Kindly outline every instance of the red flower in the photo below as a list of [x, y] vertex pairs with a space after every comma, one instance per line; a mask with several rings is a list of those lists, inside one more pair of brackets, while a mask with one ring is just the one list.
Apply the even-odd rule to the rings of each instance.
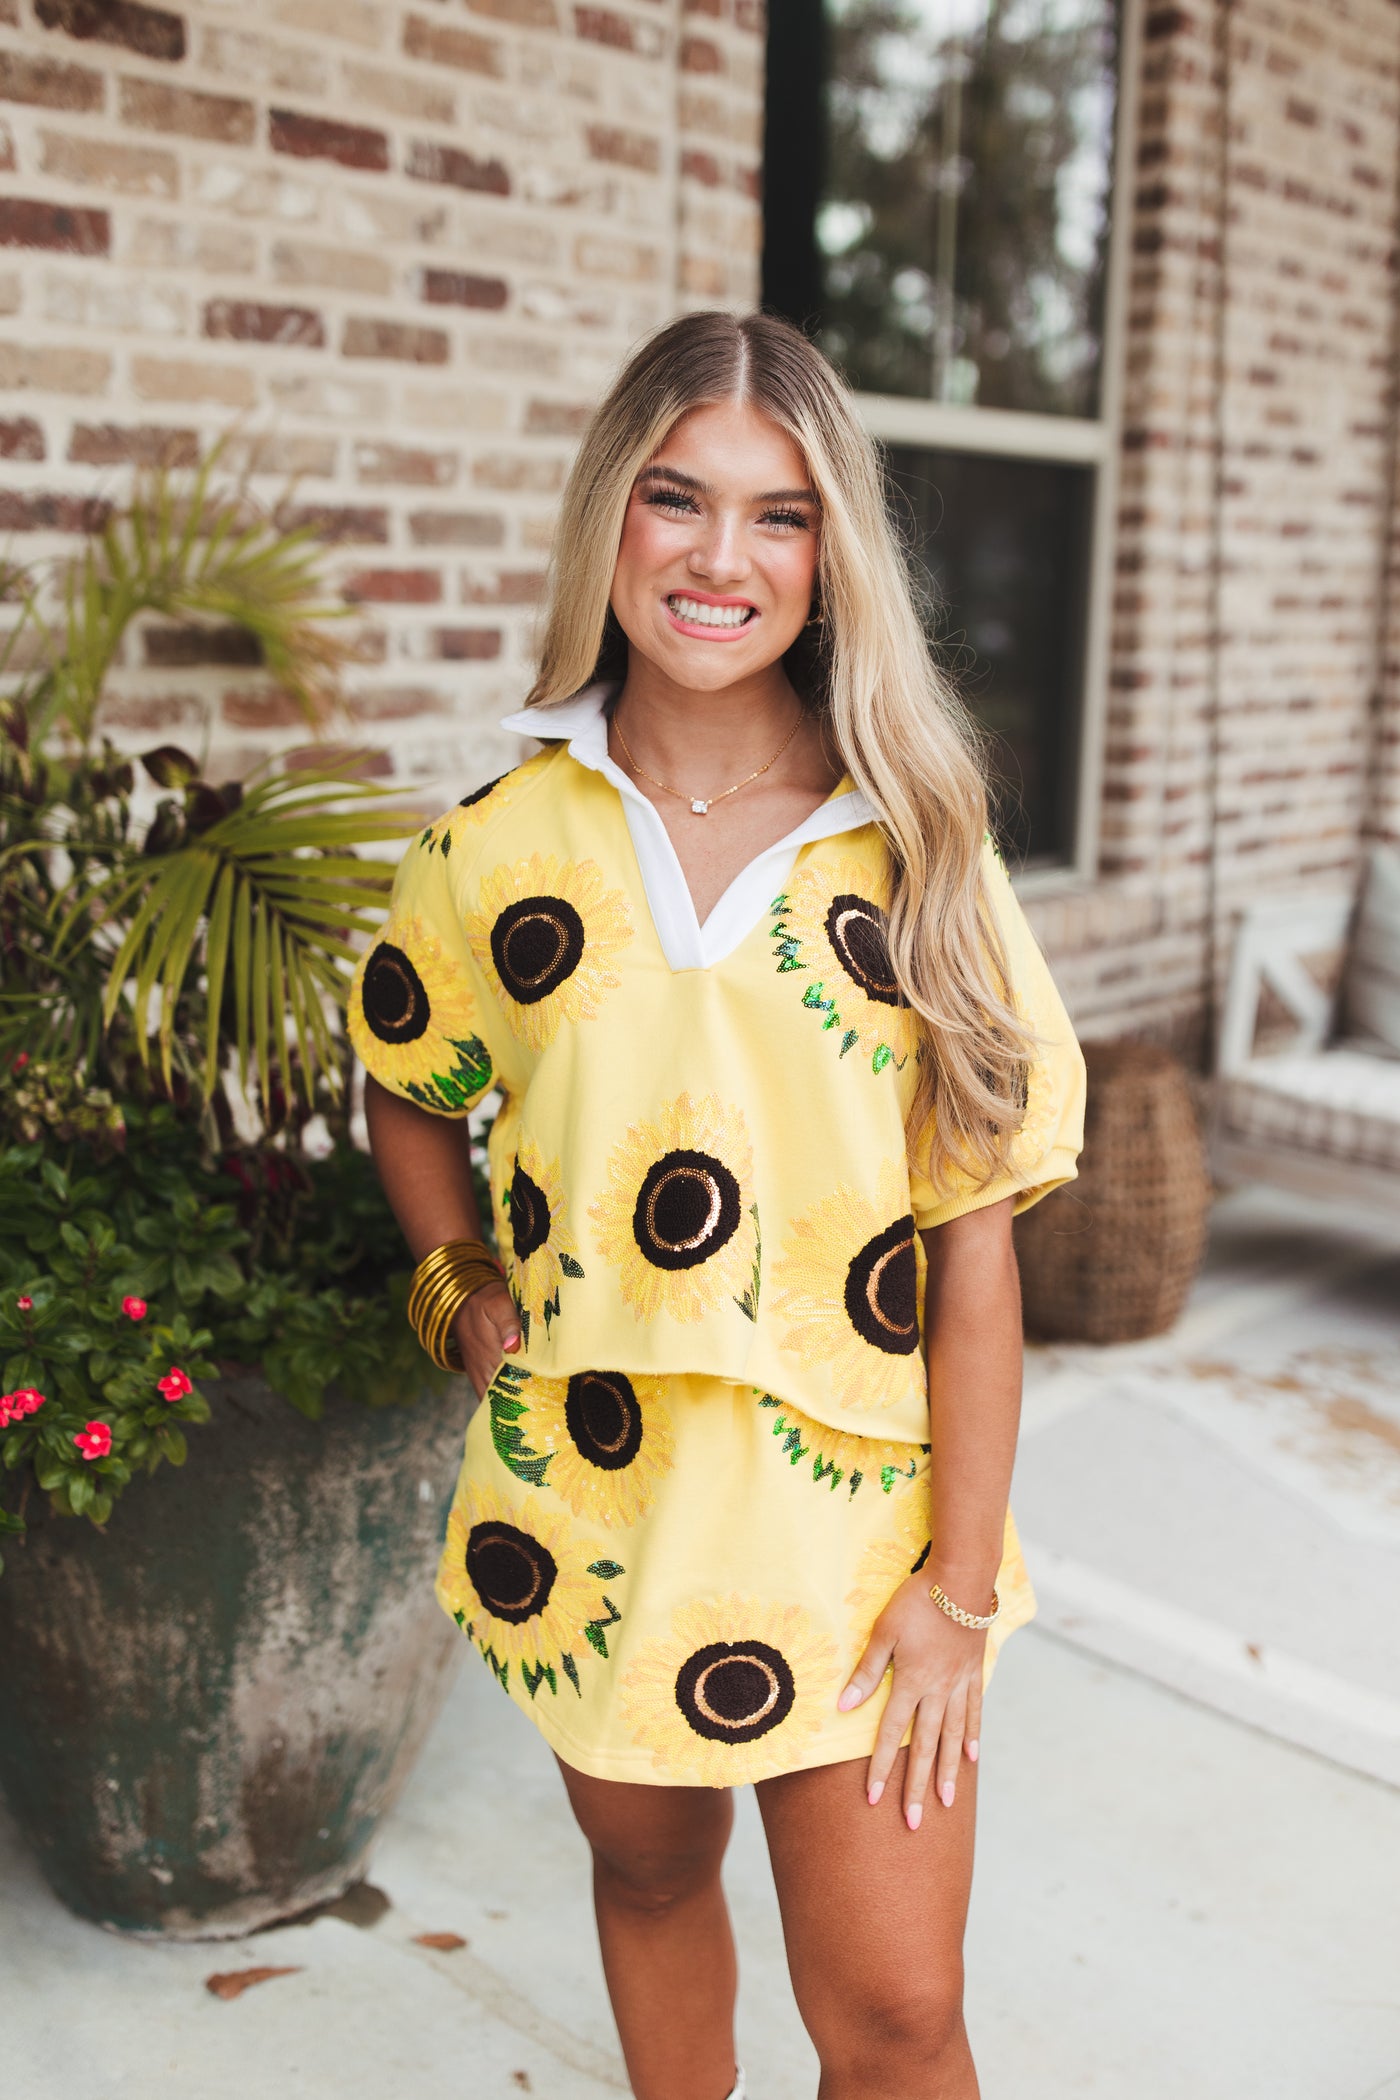
[[17, 1309], [24, 1313], [33, 1310], [33, 1299], [26, 1294], [18, 1297], [16, 1301]]
[[134, 1321], [139, 1321], [145, 1318], [148, 1309], [147, 1302], [138, 1296], [130, 1295], [124, 1297], [121, 1303], [121, 1310], [126, 1316]]
[[94, 1420], [87, 1423], [83, 1431], [74, 1434], [73, 1441], [85, 1459], [89, 1461], [105, 1456], [111, 1451], [112, 1433], [108, 1423]]
[[177, 1367], [172, 1367], [157, 1383], [157, 1389], [168, 1403], [175, 1403], [190, 1394], [193, 1389], [191, 1381], [185, 1372]]
[[12, 1070], [21, 1072], [27, 1065], [30, 1060], [29, 1053], [22, 1051], [16, 1054], [12, 1062]]
[[9, 1426], [36, 1412], [38, 1408], [45, 1404], [45, 1396], [33, 1388], [21, 1388], [0, 1397], [0, 1427]]

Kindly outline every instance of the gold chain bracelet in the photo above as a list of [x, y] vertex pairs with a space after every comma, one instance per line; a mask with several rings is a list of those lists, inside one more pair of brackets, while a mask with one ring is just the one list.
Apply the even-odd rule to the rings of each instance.
[[928, 1593], [939, 1609], [958, 1624], [970, 1630], [986, 1631], [992, 1625], [999, 1614], [1000, 1606], [997, 1590], [993, 1588], [991, 1613], [984, 1615], [973, 1614], [953, 1602], [938, 1584], [933, 1583]]
[[468, 1298], [489, 1284], [503, 1281], [503, 1270], [484, 1244], [476, 1240], [455, 1240], [440, 1245], [421, 1260], [413, 1271], [408, 1302], [408, 1318], [425, 1352], [440, 1369], [460, 1372], [465, 1368], [453, 1330], [455, 1319]]

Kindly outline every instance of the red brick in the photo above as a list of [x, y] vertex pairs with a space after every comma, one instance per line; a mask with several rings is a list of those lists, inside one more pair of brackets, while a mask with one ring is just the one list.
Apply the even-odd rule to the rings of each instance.
[[0, 52], [0, 99], [63, 110], [90, 112], [103, 108], [105, 90], [102, 75], [85, 67], [45, 57], [29, 57], [14, 51]]
[[527, 407], [525, 429], [527, 434], [575, 436], [582, 434], [593, 412], [593, 403], [564, 403], [532, 398]]
[[656, 138], [619, 127], [591, 124], [586, 127], [587, 152], [595, 160], [624, 166], [644, 172], [656, 173], [660, 166], [660, 145]]
[[542, 570], [500, 571], [484, 582], [464, 575], [461, 586], [462, 603], [489, 605], [517, 605], [537, 603], [544, 597], [547, 581], [546, 571]]
[[205, 93], [148, 80], [125, 77], [119, 83], [120, 115], [125, 123], [146, 129], [226, 144], [245, 145], [252, 143], [255, 132], [255, 109], [251, 101]]
[[105, 255], [110, 251], [110, 216], [106, 210], [52, 204], [40, 200], [0, 197], [0, 246], [40, 248], [88, 256]]
[[221, 699], [221, 712], [224, 720], [232, 726], [254, 730], [266, 730], [289, 727], [304, 723], [306, 719], [302, 709], [292, 695], [276, 686], [226, 690]]
[[609, 8], [594, 6], [575, 6], [574, 11], [575, 32], [579, 38], [603, 45], [609, 48], [652, 56], [660, 55], [656, 46], [657, 32], [649, 25], [635, 23], [632, 19]]
[[442, 579], [439, 571], [423, 569], [376, 569], [359, 572], [347, 579], [343, 587], [343, 596], [351, 603], [385, 603], [428, 604], [440, 602], [442, 595]]
[[508, 302], [508, 288], [503, 279], [444, 269], [425, 267], [421, 276], [421, 294], [426, 303], [449, 304], [488, 310], [501, 310]]
[[374, 171], [386, 171], [389, 166], [388, 139], [382, 131], [284, 109], [272, 109], [269, 113], [269, 140], [274, 151], [297, 157], [327, 159], [346, 167]]
[[415, 544], [426, 546], [440, 545], [486, 547], [500, 547], [504, 538], [504, 521], [498, 513], [471, 511], [438, 511], [418, 510], [409, 514], [408, 522], [411, 537]]
[[92, 40], [121, 47], [147, 58], [174, 62], [186, 56], [185, 24], [182, 16], [130, 0], [36, 0], [35, 11], [38, 21], [46, 28], [56, 29], [78, 40]]
[[682, 71], [701, 74], [717, 74], [726, 70], [722, 50], [711, 39], [694, 36], [689, 36], [682, 39], [680, 51], [680, 64]]
[[0, 457], [31, 461], [41, 461], [47, 456], [43, 429], [33, 417], [22, 416], [0, 420]]
[[465, 190], [505, 196], [510, 194], [512, 185], [508, 171], [499, 159], [482, 160], [458, 148], [427, 141], [416, 141], [411, 144], [404, 171], [417, 180], [454, 186]]
[[248, 300], [213, 299], [206, 303], [203, 315], [203, 333], [208, 338], [233, 340], [312, 348], [324, 347], [326, 338], [321, 316], [313, 309]]
[[494, 40], [460, 28], [432, 23], [417, 15], [410, 15], [404, 25], [403, 48], [407, 55], [433, 63], [496, 77], [503, 76], [505, 68], [500, 46]]
[[681, 172], [683, 177], [697, 181], [708, 187], [718, 187], [724, 179], [719, 161], [711, 153], [695, 150], [687, 150], [681, 156]]
[[416, 685], [364, 689], [352, 695], [348, 702], [348, 712], [353, 719], [364, 721], [392, 721], [445, 713], [449, 707], [443, 696], [432, 688]]
[[367, 441], [356, 444], [354, 458], [356, 475], [361, 482], [374, 485], [387, 484], [433, 487], [446, 486], [455, 480], [458, 470], [457, 458], [450, 453]]
[[263, 662], [263, 651], [258, 637], [247, 629], [233, 625], [203, 627], [189, 625], [145, 628], [142, 637], [146, 665], [160, 668], [183, 668], [207, 665], [231, 667], [255, 667]]
[[55, 492], [0, 491], [0, 531], [53, 530], [74, 533], [94, 532], [103, 527], [113, 506], [102, 499]]
[[189, 467], [199, 464], [200, 451], [198, 433], [192, 429], [149, 425], [124, 428], [113, 424], [89, 425], [78, 423], [71, 433], [67, 454], [70, 462], [100, 466], [135, 464], [146, 466]]
[[341, 344], [342, 355], [348, 357], [401, 360], [421, 364], [443, 364], [448, 361], [450, 345], [445, 331], [375, 319], [350, 317], [345, 323]]
[[499, 656], [502, 644], [501, 629], [484, 628], [444, 627], [433, 630], [433, 641], [435, 652], [441, 659], [452, 661], [488, 660]]
[[320, 540], [345, 544], [387, 544], [389, 537], [388, 511], [383, 507], [324, 504], [281, 505], [275, 517], [279, 529], [289, 531], [309, 526]]
[[530, 27], [549, 29], [557, 29], [558, 23], [553, 0], [468, 0], [468, 4], [474, 12]]

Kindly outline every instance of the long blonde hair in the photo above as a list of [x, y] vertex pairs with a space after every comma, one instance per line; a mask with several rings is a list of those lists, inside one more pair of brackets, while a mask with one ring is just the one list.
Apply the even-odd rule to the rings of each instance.
[[972, 725], [930, 653], [915, 604], [908, 567], [887, 512], [880, 459], [835, 371], [799, 330], [773, 316], [691, 312], [660, 329], [633, 354], [585, 431], [561, 504], [538, 676], [526, 704], [538, 705], [570, 695], [601, 676], [622, 676], [626, 646], [608, 606], [624, 516], [636, 476], [682, 416], [702, 405], [731, 400], [750, 403], [790, 436], [804, 456], [821, 508], [818, 592], [821, 646], [791, 653], [786, 664], [805, 705], [820, 714], [827, 740], [874, 810], [892, 861], [888, 943], [899, 986], [919, 1021], [918, 1073], [908, 1119], [911, 1150], [938, 1187], [952, 1170], [985, 1182], [1004, 1169], [1024, 1112], [1031, 1037], [1014, 1010], [1001, 942], [981, 873], [988, 798]]

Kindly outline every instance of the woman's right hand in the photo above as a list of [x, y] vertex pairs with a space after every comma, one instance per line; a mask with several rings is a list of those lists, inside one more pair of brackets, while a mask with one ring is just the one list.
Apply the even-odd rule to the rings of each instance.
[[471, 1294], [456, 1317], [454, 1330], [462, 1355], [465, 1372], [479, 1396], [483, 1396], [505, 1357], [519, 1350], [521, 1338], [519, 1318], [505, 1283], [489, 1283]]

